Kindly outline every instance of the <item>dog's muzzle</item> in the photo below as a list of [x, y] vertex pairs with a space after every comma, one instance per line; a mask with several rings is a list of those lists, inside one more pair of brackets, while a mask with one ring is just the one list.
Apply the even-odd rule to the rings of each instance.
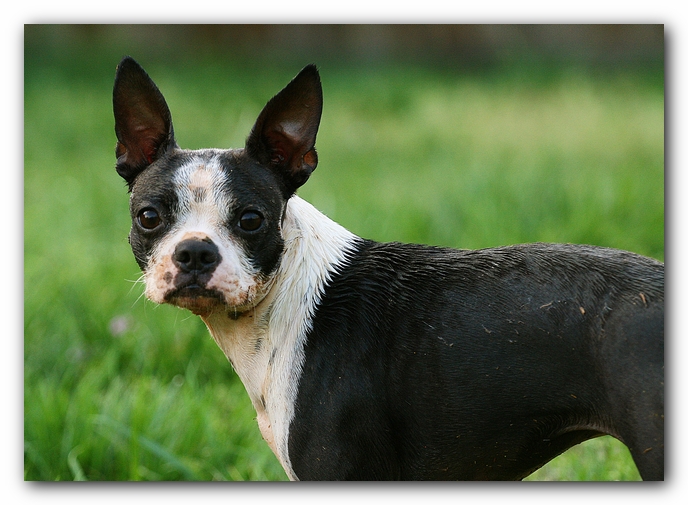
[[173, 282], [174, 289], [167, 293], [165, 297], [165, 302], [189, 309], [196, 313], [203, 312], [209, 307], [223, 301], [223, 296], [218, 290], [206, 288], [214, 272], [222, 260], [218, 247], [209, 239], [187, 239], [177, 245], [171, 259], [178, 270]]

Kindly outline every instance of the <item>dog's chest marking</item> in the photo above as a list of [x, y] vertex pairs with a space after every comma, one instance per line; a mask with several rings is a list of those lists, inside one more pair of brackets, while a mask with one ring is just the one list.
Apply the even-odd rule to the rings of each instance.
[[289, 477], [295, 479], [289, 459], [288, 450], [289, 426], [294, 416], [294, 408], [303, 364], [306, 335], [311, 326], [311, 320], [327, 283], [331, 276], [346, 264], [348, 252], [354, 250], [358, 237], [329, 219], [299, 197], [292, 197], [289, 201], [283, 227], [285, 246], [283, 258], [268, 295], [253, 311], [235, 320], [230, 314], [214, 314], [204, 319], [217, 343], [232, 363], [245, 386], [255, 408], [261, 433], [283, 465]]

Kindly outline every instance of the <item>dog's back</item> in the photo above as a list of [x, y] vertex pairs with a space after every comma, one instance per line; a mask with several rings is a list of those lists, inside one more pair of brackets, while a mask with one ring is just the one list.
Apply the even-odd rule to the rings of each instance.
[[300, 478], [521, 479], [573, 444], [604, 433], [612, 434], [628, 445], [644, 479], [663, 479], [663, 264], [623, 251], [587, 246], [536, 244], [472, 251], [459, 251], [410, 245], [364, 242], [347, 266], [327, 287], [308, 336], [295, 417], [290, 430], [291, 465]]

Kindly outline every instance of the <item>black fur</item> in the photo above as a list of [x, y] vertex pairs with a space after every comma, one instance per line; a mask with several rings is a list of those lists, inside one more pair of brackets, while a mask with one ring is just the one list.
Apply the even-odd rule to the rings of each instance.
[[663, 329], [664, 269], [661, 263], [631, 253], [589, 246], [534, 244], [473, 251], [463, 251], [399, 244], [380, 244], [363, 241], [351, 264], [329, 283], [308, 336], [305, 361], [289, 443], [292, 466], [299, 479], [408, 479], [511, 480], [525, 477], [570, 446], [600, 434], [612, 434], [628, 445], [644, 480], [663, 479]]

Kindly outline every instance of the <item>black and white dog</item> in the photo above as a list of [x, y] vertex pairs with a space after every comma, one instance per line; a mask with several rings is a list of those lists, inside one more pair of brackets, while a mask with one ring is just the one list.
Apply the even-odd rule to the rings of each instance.
[[317, 68], [308, 65], [262, 109], [243, 149], [181, 150], [176, 143], [169, 108], [154, 82], [129, 56], [118, 65], [114, 88], [117, 171], [129, 185], [132, 226], [129, 241], [144, 275], [147, 297], [155, 302], [174, 304], [200, 316], [243, 382], [255, 409], [261, 433], [291, 479], [520, 480], [571, 446], [601, 434], [610, 434], [627, 445], [644, 480], [663, 480], [664, 264], [629, 252], [581, 245], [532, 244], [473, 251], [393, 243], [379, 243], [357, 237], [294, 194], [318, 165], [315, 142], [322, 109], [322, 91]]

